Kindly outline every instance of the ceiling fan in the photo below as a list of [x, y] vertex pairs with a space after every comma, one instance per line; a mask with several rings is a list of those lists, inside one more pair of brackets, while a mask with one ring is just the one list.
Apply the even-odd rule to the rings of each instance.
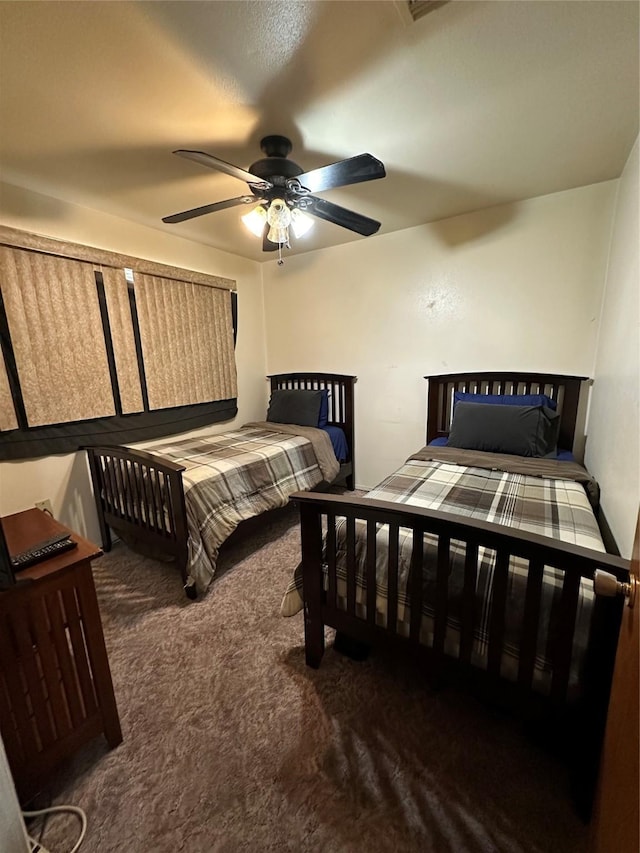
[[255, 203], [258, 199], [258, 205], [242, 218], [249, 229], [263, 238], [263, 251], [280, 250], [289, 244], [289, 227], [298, 238], [311, 226], [310, 214], [365, 236], [375, 234], [380, 227], [380, 222], [317, 197], [313, 193], [361, 182], [382, 178], [386, 175], [383, 163], [367, 153], [343, 160], [305, 173], [299, 165], [286, 157], [292, 151], [292, 144], [288, 138], [278, 135], [268, 135], [261, 140], [260, 147], [265, 156], [245, 170], [202, 151], [179, 149], [173, 153], [247, 182], [251, 193], [184, 211], [162, 218], [164, 223], [177, 223], [227, 208]]

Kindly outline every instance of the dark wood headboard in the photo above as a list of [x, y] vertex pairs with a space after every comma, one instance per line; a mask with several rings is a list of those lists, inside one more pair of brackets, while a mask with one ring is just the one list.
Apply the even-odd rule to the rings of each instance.
[[474, 372], [429, 376], [424, 376], [428, 381], [427, 443], [440, 436], [448, 436], [452, 419], [454, 391], [483, 394], [545, 394], [556, 401], [560, 416], [559, 447], [569, 450], [573, 449], [580, 394], [583, 384], [592, 381], [585, 377], [538, 373], [498, 372]]
[[349, 375], [318, 373], [307, 373], [298, 372], [272, 375], [268, 377], [271, 384], [271, 391], [284, 389], [315, 390], [329, 390], [328, 402], [329, 408], [328, 424], [341, 428], [345, 433], [350, 453], [350, 461], [354, 461], [354, 384], [357, 377]]

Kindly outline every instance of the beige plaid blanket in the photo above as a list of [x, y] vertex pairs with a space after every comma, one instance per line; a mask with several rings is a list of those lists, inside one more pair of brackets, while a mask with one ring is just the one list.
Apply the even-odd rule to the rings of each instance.
[[286, 505], [292, 493], [311, 489], [322, 482], [334, 480], [339, 470], [328, 434], [320, 429], [282, 424], [252, 423], [234, 431], [154, 444], [144, 449], [185, 466], [183, 479], [189, 531], [188, 554], [188, 571], [199, 593], [205, 592], [213, 578], [220, 546], [242, 521], [272, 509]]

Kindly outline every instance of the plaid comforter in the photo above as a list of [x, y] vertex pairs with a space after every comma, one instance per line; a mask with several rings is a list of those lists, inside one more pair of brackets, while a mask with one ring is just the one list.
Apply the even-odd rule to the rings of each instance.
[[[397, 502], [456, 514], [550, 537], [599, 551], [605, 551], [597, 523], [583, 484], [575, 480], [500, 471], [498, 454], [484, 454], [486, 467], [460, 465], [453, 462], [421, 459], [418, 453], [364, 497]], [[527, 572], [526, 562], [512, 557], [506, 611], [505, 651], [502, 667], [504, 677], [516, 677], [519, 632], [523, 617]], [[478, 666], [486, 666], [490, 612], [487, 603], [493, 580], [495, 552], [480, 548], [477, 593], [481, 616], [476, 628], [473, 663]], [[456, 657], [459, 644], [460, 614], [464, 573], [464, 547], [452, 540], [449, 585], [448, 616], [445, 650]], [[536, 680], [548, 682], [547, 644], [549, 640], [548, 623], [553, 624], [554, 603], [559, 599], [563, 573], [545, 567], [541, 611], [542, 629], [539, 633], [536, 667]], [[436, 566], [435, 537], [425, 537], [424, 603], [421, 639], [426, 645], [432, 645]], [[412, 532], [407, 529], [400, 529], [398, 608], [399, 632], [408, 634], [409, 602], [407, 591], [412, 549]], [[377, 622], [386, 624], [386, 606], [388, 531], [385, 525], [379, 525], [377, 535]], [[571, 684], [577, 681], [579, 659], [587, 639], [593, 593], [591, 582], [582, 582], [574, 648], [576, 652]], [[366, 542], [356, 526], [357, 582], [356, 599], [359, 615], [366, 615], [366, 583], [364, 573]], [[281, 615], [292, 615], [302, 608], [302, 572], [299, 566], [282, 602]], [[346, 596], [346, 526], [343, 520], [338, 522], [337, 539], [338, 596]]]
[[[220, 546], [242, 521], [286, 504], [291, 493], [312, 489], [327, 477], [334, 478], [339, 468], [332, 451], [328, 434], [322, 430], [284, 425], [282, 432], [266, 425], [246, 425], [235, 431], [184, 439], [168, 444], [153, 445], [145, 449], [185, 466], [183, 478], [189, 533], [188, 571], [199, 593], [205, 592], [213, 578]], [[336, 465], [327, 471], [324, 464], [321, 469], [318, 459], [328, 450]], [[313, 444], [319, 445], [317, 454]]]

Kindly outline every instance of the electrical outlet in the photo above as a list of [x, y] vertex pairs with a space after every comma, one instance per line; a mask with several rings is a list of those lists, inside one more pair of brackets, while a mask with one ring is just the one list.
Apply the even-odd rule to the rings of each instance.
[[36, 501], [35, 503], [35, 507], [43, 511], [49, 513], [53, 518], [53, 509], [52, 504], [50, 499], [44, 499], [46, 500]]

